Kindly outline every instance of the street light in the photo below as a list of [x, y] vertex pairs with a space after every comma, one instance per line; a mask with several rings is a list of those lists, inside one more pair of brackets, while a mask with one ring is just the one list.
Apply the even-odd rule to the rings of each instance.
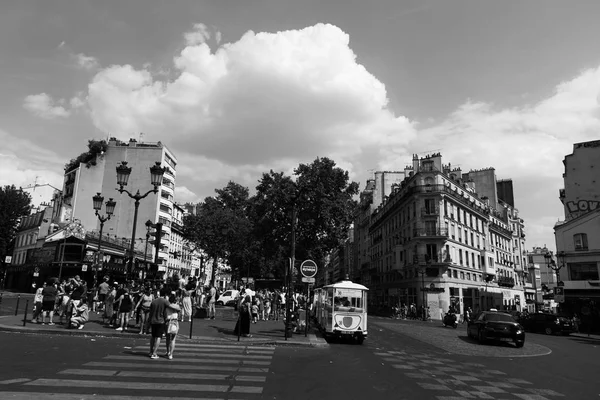
[[561, 251], [557, 252], [557, 258], [561, 259], [561, 264], [557, 264], [553, 257], [551, 250], [550, 252], [545, 253], [544, 256], [547, 266], [554, 271], [556, 276], [557, 282], [557, 286], [559, 285], [560, 279], [560, 275], [559, 271], [564, 267], [564, 260], [566, 256], [565, 252]]
[[[100, 264], [103, 262], [100, 260], [101, 254], [101, 243], [104, 223], [110, 219], [114, 211], [116, 205], [116, 201], [111, 198], [106, 202], [106, 215], [104, 216], [100, 215], [99, 211], [102, 209], [102, 205], [104, 198], [99, 192], [96, 195], [92, 197], [93, 201], [93, 207], [95, 211], [95, 214], [100, 222], [100, 228], [99, 235], [97, 252], [98, 258], [98, 263]], [[95, 274], [94, 279], [97, 283], [97, 278], [98, 264], [95, 269]]]
[[137, 219], [140, 200], [146, 197], [151, 193], [158, 193], [158, 188], [162, 183], [163, 176], [166, 168], [161, 166], [160, 162], [156, 162], [150, 169], [151, 177], [151, 183], [154, 188], [142, 195], [138, 189], [135, 195], [123, 188], [127, 185], [132, 169], [133, 168], [127, 166], [128, 162], [122, 160], [121, 165], [116, 166], [117, 178], [118, 190], [121, 194], [124, 192], [135, 201], [134, 217], [132, 231], [132, 236], [130, 248], [131, 257], [129, 261], [129, 266], [126, 271], [130, 273], [133, 271], [133, 264], [135, 253], [135, 239]]

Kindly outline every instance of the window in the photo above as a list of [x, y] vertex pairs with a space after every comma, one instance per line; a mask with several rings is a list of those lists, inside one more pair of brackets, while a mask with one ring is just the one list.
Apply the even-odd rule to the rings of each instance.
[[453, 277], [457, 279], [458, 278], [458, 274], [457, 270], [453, 270]]
[[573, 237], [575, 250], [588, 250], [588, 247], [587, 234], [583, 233], [578, 233], [580, 234], [575, 234]]
[[460, 277], [463, 281], [465, 279], [465, 275], [464, 272], [462, 272], [460, 273]]
[[471, 280], [471, 274], [469, 273], [465, 274], [467, 275], [467, 280]]
[[463, 265], [463, 253], [462, 249], [459, 249], [459, 261], [460, 265]]
[[599, 276], [598, 267], [596, 263], [583, 263], [573, 264], [569, 263], [568, 266], [570, 280], [575, 281], [596, 280], [600, 280]]

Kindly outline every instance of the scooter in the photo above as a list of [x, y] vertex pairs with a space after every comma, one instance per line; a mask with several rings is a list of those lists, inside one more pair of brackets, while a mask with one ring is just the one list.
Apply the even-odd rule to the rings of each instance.
[[448, 326], [452, 326], [455, 330], [456, 329], [458, 325], [457, 318], [455, 313], [449, 313], [451, 312], [444, 314], [443, 323], [444, 327]]

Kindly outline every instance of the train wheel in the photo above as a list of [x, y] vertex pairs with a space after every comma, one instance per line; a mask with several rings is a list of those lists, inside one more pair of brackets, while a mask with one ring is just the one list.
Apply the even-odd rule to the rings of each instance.
[[361, 337], [357, 337], [356, 340], [359, 345], [362, 345], [364, 341], [364, 337], [360, 336]]

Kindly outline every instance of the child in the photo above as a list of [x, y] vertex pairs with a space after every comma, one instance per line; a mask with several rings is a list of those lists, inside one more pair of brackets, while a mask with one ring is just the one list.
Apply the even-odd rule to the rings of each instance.
[[271, 301], [268, 299], [266, 299], [265, 302], [264, 307], [265, 305], [265, 314], [266, 320], [268, 320], [270, 319], [271, 309]]
[[259, 305], [258, 307], [259, 301], [257, 298], [252, 305], [251, 309], [252, 315], [252, 321], [253, 323], [257, 323], [258, 319], [258, 313]]

